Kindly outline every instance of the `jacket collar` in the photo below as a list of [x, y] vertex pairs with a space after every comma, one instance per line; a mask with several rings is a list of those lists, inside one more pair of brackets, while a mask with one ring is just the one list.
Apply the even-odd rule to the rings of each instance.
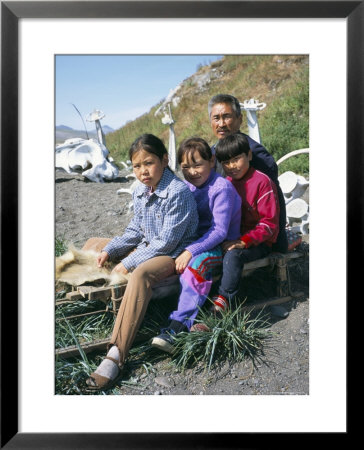
[[[166, 198], [168, 194], [168, 190], [169, 186], [175, 175], [174, 174], [169, 168], [165, 168], [161, 178], [158, 184], [156, 190], [152, 193], [162, 198]], [[150, 188], [147, 186], [143, 184], [142, 184], [137, 188], [136, 195], [139, 197], [147, 193]]]

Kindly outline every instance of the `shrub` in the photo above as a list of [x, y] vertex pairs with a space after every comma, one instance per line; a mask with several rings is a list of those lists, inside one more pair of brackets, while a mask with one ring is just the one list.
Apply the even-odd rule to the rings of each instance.
[[244, 303], [240, 303], [235, 310], [231, 310], [224, 312], [221, 319], [209, 313], [202, 311], [200, 313], [201, 319], [196, 321], [196, 323], [204, 323], [211, 331], [181, 333], [176, 336], [175, 351], [173, 355], [173, 359], [177, 367], [184, 369], [188, 366], [202, 363], [205, 368], [209, 370], [214, 366], [227, 362], [238, 362], [248, 358], [254, 359], [258, 352], [262, 347], [264, 339], [270, 337], [270, 333], [267, 329], [269, 325], [266, 314], [265, 316], [261, 310], [258, 314], [244, 311]]

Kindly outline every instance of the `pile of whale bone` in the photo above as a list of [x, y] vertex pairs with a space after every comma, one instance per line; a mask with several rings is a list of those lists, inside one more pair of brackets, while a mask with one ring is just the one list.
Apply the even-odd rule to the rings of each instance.
[[[104, 180], [113, 180], [118, 176], [119, 170], [109, 153], [106, 144], [105, 138], [100, 121], [106, 116], [101, 110], [94, 109], [86, 118], [87, 121], [95, 123], [97, 135], [97, 140], [88, 138], [88, 134], [86, 129], [87, 139], [77, 138], [68, 139], [62, 144], [56, 146], [55, 155], [55, 164], [57, 169], [62, 169], [71, 174], [80, 174], [91, 181], [98, 182], [104, 182]], [[83, 119], [77, 108], [73, 105], [81, 116], [82, 122]]]
[[[291, 230], [305, 235], [309, 234], [309, 206], [306, 200], [303, 198], [309, 185], [309, 181], [305, 179], [302, 175], [298, 175], [291, 171], [287, 171], [278, 176], [279, 183], [284, 196], [286, 205], [287, 225]], [[309, 149], [300, 149], [289, 153], [277, 161], [277, 165], [292, 156], [304, 153], [309, 153]]]
[[69, 174], [80, 174], [91, 181], [98, 182], [115, 179], [119, 173], [118, 167], [113, 163], [113, 159], [109, 154], [109, 152], [105, 145], [93, 139], [72, 138], [67, 140], [62, 144], [56, 146], [55, 155], [55, 162], [56, 168], [65, 170]]

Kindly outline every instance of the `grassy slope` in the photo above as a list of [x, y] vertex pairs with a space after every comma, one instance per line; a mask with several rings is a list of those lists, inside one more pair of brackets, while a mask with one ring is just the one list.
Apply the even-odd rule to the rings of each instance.
[[[199, 135], [212, 144], [215, 140], [210, 128], [207, 112], [207, 104], [212, 95], [219, 93], [229, 93], [237, 97], [241, 102], [253, 98], [268, 105], [258, 115], [262, 142], [277, 160], [283, 155], [293, 150], [309, 147], [309, 76], [308, 57], [304, 55], [283, 55], [235, 56], [229, 55], [209, 65], [199, 68], [195, 75], [201, 75], [213, 69], [219, 76], [212, 80], [201, 89], [198, 86], [194, 75], [183, 81], [182, 87], [178, 93], [183, 97], [177, 107], [172, 107], [172, 112], [175, 123], [174, 127], [178, 146], [182, 139], [194, 135]], [[152, 133], [162, 138], [167, 146], [169, 127], [161, 123], [161, 116], [155, 117], [154, 114], [159, 105], [155, 105], [150, 111], [106, 137], [107, 145], [113, 158], [118, 162], [128, 159], [127, 154], [130, 145], [136, 137], [143, 133]], [[308, 173], [308, 156], [303, 155], [292, 158], [280, 167], [284, 170], [294, 170], [300, 173]], [[245, 121], [243, 131], [247, 132]]]

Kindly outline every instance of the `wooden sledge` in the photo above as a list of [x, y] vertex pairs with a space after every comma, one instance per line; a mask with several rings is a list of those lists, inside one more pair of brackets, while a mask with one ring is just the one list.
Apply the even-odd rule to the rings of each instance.
[[[276, 296], [272, 297], [260, 302], [255, 302], [242, 308], [248, 311], [256, 309], [261, 309], [265, 307], [284, 303], [303, 296], [304, 292], [293, 292], [291, 286], [289, 272], [289, 263], [294, 260], [302, 260], [308, 255], [308, 250], [302, 244], [294, 250], [285, 254], [279, 253], [272, 253], [267, 257], [245, 264], [242, 274], [243, 277], [248, 275], [257, 269], [265, 267], [269, 267], [275, 275], [276, 283]], [[101, 310], [68, 317], [69, 319], [107, 311], [111, 311], [116, 315], [123, 297], [127, 283], [118, 285], [106, 287], [82, 286], [78, 286], [72, 291], [66, 294], [65, 298], [56, 301], [56, 306], [81, 300], [99, 300], [105, 304], [105, 310]], [[153, 294], [152, 298], [162, 298], [174, 295], [178, 295], [180, 286], [178, 279], [178, 275], [174, 275], [164, 280], [153, 288]], [[85, 353], [100, 350], [105, 350], [110, 339], [99, 340], [80, 344]], [[79, 355], [79, 351], [77, 346], [70, 346], [56, 350], [56, 355], [66, 358]], [[109, 304], [113, 305], [110, 310]]]

